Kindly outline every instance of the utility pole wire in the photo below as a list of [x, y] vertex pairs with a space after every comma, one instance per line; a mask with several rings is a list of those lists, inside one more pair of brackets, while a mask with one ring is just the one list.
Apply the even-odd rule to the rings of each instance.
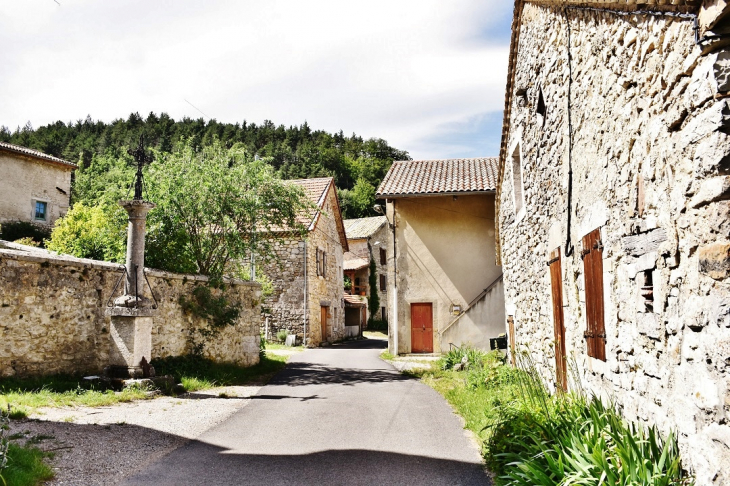
[[205, 116], [205, 117], [210, 118], [210, 117], [203, 112], [201, 110], [191, 103], [186, 99], [184, 99], [188, 104]]
[[54, 0], [54, 2], [58, 4], [60, 6], [62, 5], [57, 1], [59, 0]]

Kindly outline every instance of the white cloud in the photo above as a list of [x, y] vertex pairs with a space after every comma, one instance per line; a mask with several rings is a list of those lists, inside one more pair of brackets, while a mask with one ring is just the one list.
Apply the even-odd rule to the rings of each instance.
[[[502, 108], [507, 65], [507, 48], [503, 25], [499, 42], [491, 41], [488, 33], [495, 22], [508, 22], [508, 3], [503, 0], [373, 0], [369, 1], [299, 0], [279, 1], [265, 0], [155, 1], [102, 2], [85, 0], [35, 0], [0, 0], [0, 41], [5, 48], [0, 52], [0, 107], [0, 123], [13, 128], [30, 120], [36, 127], [59, 119], [67, 121], [90, 116], [107, 121], [138, 111], [144, 116], [148, 111], [166, 112], [175, 118], [201, 116], [185, 99], [210, 116], [225, 122], [270, 120], [288, 125], [308, 121], [311, 127], [384, 138], [396, 147], [410, 151], [414, 157], [431, 157], [435, 147], [420, 142], [443, 128]], [[445, 143], [440, 156], [448, 155], [450, 144]]]

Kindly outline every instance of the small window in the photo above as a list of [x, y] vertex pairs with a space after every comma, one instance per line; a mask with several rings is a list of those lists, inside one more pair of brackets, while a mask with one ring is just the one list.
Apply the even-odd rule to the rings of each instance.
[[383, 265], [387, 264], [386, 251], [385, 249], [381, 248], [380, 249], [380, 264]]
[[316, 260], [317, 276], [326, 277], [326, 268], [327, 260], [325, 251], [318, 248], [316, 252]]
[[47, 202], [39, 201], [35, 201], [34, 208], [34, 219], [38, 221], [47, 221]]
[[381, 273], [380, 278], [380, 291], [382, 292], [386, 291], [386, 275], [382, 275]]
[[385, 307], [381, 307], [381, 320], [387, 320], [386, 309]]
[[515, 214], [519, 214], [522, 210], [524, 206], [524, 190], [522, 173], [520, 149], [519, 143], [512, 154], [512, 165], [513, 187], [514, 206]]

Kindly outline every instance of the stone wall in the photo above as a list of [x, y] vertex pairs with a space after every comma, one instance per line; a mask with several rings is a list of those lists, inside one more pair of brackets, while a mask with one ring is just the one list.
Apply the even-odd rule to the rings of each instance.
[[[30, 248], [3, 242], [0, 248], [0, 376], [29, 375], [63, 373], [99, 373], [108, 363], [110, 318], [104, 315], [108, 300], [121, 273], [121, 266], [111, 263], [57, 256]], [[152, 341], [153, 351], [152, 359], [190, 353], [189, 331], [205, 324], [202, 320], [184, 313], [179, 303], [180, 296], [189, 296], [196, 285], [206, 284], [206, 277], [174, 274], [152, 270], [147, 270], [150, 284], [159, 303], [159, 310], [153, 321]], [[240, 304], [241, 314], [237, 325], [225, 329], [205, 347], [205, 355], [217, 361], [249, 365], [258, 363], [259, 353], [258, 317], [260, 313], [260, 285], [236, 281], [227, 283], [225, 292], [230, 301]]]
[[[275, 257], [260, 270], [272, 281], [274, 288], [272, 295], [266, 298], [262, 308], [268, 316], [268, 334], [270, 339], [275, 338], [277, 332], [284, 329], [302, 339], [305, 333], [305, 304], [307, 309], [306, 316], [306, 325], [307, 345], [316, 346], [323, 342], [331, 342], [345, 339], [343, 294], [344, 282], [342, 266], [343, 262], [343, 251], [334, 217], [338, 212], [335, 191], [331, 189], [324, 204], [323, 209], [316, 226], [307, 236], [306, 241], [296, 238], [289, 238], [274, 242]], [[327, 254], [327, 267], [325, 277], [317, 276], [317, 249], [324, 250]], [[330, 307], [328, 322], [328, 336], [322, 338], [320, 306], [325, 304]], [[265, 315], [261, 322], [261, 332], [266, 331]], [[305, 260], [306, 262], [306, 291], [305, 288]]]
[[[574, 358], [588, 389], [618, 402], [629, 419], [656, 424], [664, 431], [677, 430], [685, 464], [695, 470], [699, 484], [727, 484], [730, 480], [730, 393], [730, 280], [730, 204], [729, 200], [730, 106], [725, 98], [729, 51], [704, 55], [695, 43], [692, 20], [661, 16], [621, 16], [608, 12], [568, 10], [526, 3], [522, 14], [515, 78], [512, 88], [510, 128], [501, 186], [499, 221], [507, 314], [514, 316], [518, 345], [528, 346], [547, 374], [554, 373], [554, 338], [548, 253], [560, 247], [567, 353]], [[588, 357], [584, 337], [586, 329], [585, 290], [581, 238], [599, 227], [602, 239], [606, 362]], [[516, 212], [517, 188], [523, 190], [524, 209]], [[646, 300], [647, 288], [653, 291], [653, 301]]]

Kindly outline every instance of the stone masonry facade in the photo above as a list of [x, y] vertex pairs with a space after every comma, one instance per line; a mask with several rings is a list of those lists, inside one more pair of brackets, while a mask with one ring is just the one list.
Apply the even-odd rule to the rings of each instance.
[[[98, 373], [107, 365], [110, 345], [110, 317], [105, 316], [106, 304], [122, 272], [119, 265], [104, 262], [23, 251], [19, 245], [5, 244], [15, 249], [0, 249], [0, 377], [54, 374], [59, 373]], [[194, 287], [208, 282], [205, 277], [148, 270], [147, 274], [155, 296], [159, 303], [158, 313], [153, 319], [152, 342], [152, 359], [190, 353], [189, 331], [205, 324], [200, 319], [185, 313], [179, 302], [180, 296], [189, 297]], [[237, 325], [226, 328], [204, 348], [205, 355], [215, 361], [236, 363], [247, 367], [259, 362], [259, 322], [261, 290], [259, 284], [229, 280], [224, 291], [229, 300], [239, 305], [240, 315]]]
[[[618, 403], [627, 418], [658, 426], [664, 433], [676, 429], [685, 465], [694, 471], [699, 485], [730, 484], [730, 143], [730, 50], [696, 46], [692, 19], [664, 15], [623, 15], [607, 10], [564, 9], [560, 6], [518, 1], [519, 31], [503, 151], [498, 218], [507, 315], [513, 318], [517, 346], [529, 349], [548, 376], [555, 373], [555, 335], [549, 259], [559, 248], [566, 348], [589, 390]], [[597, 229], [601, 232], [606, 361], [589, 357], [586, 348], [586, 290], [582, 238]]]
[[[306, 325], [306, 345], [316, 346], [324, 342], [333, 342], [345, 339], [343, 290], [344, 282], [342, 270], [343, 258], [343, 249], [339, 237], [336, 220], [339, 216], [339, 208], [336, 198], [336, 192], [332, 184], [325, 199], [315, 227], [306, 235], [306, 242], [299, 238], [284, 238], [274, 243], [275, 260], [263, 266], [261, 270], [273, 283], [274, 291], [263, 303], [264, 312], [268, 315], [268, 338], [274, 338], [279, 330], [285, 330], [303, 339]], [[317, 250], [326, 254], [326, 267], [324, 276], [319, 276], [317, 270]], [[321, 335], [321, 306], [328, 307], [326, 327], [326, 337]], [[261, 322], [261, 334], [265, 333], [265, 316]]]

